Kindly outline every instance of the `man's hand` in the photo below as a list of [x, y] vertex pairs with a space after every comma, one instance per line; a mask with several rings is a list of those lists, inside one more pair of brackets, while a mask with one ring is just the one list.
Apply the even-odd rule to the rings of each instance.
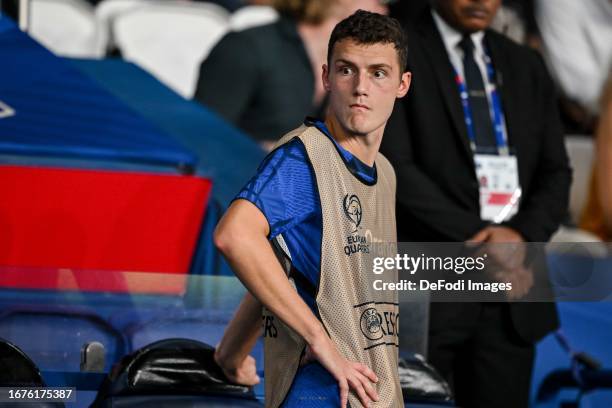
[[260, 335], [261, 331], [261, 321], [262, 305], [252, 295], [247, 292], [244, 297], [235, 315], [228, 325], [220, 342], [215, 348], [214, 359], [227, 378], [232, 382], [249, 386], [256, 384], [260, 381], [256, 373], [255, 360], [249, 354]]
[[533, 272], [530, 267], [521, 267], [511, 270], [500, 270], [495, 275], [498, 281], [512, 284], [512, 289], [506, 292], [507, 299], [516, 300], [520, 299], [527, 294], [533, 285], [534, 281]]
[[483, 243], [487, 242], [492, 243], [520, 243], [524, 242], [523, 237], [517, 232], [509, 227], [497, 226], [488, 226], [483, 229], [466, 241], [469, 243]]
[[369, 407], [372, 401], [379, 401], [378, 395], [371, 383], [377, 383], [378, 379], [375, 373], [369, 368], [363, 364], [356, 362], [349, 361], [341, 355], [329, 337], [324, 333], [317, 338], [307, 349], [305, 357], [306, 359], [310, 358], [318, 361], [329, 371], [339, 384], [341, 404], [341, 408], [347, 407], [349, 390], [353, 390], [357, 395], [360, 401], [365, 407]]
[[215, 350], [214, 358], [216, 362], [222, 370], [225, 376], [233, 383], [249, 386], [252, 386], [259, 383], [260, 379], [256, 371], [256, 361], [252, 356], [248, 355], [245, 358], [238, 362], [233, 362], [222, 358], [217, 350]]
[[488, 226], [480, 231], [466, 242], [469, 244], [485, 244], [477, 251], [481, 254], [486, 254], [490, 257], [491, 262], [487, 268], [488, 273], [499, 282], [512, 283], [512, 290], [505, 293], [509, 299], [518, 299], [526, 295], [533, 285], [534, 282], [533, 273], [530, 267], [524, 265], [526, 254], [526, 244], [522, 236], [517, 232], [511, 228], [500, 226]]
[[522, 236], [511, 228], [499, 226], [488, 226], [480, 231], [466, 242], [470, 245], [484, 244], [479, 252], [485, 253], [490, 257], [504, 269], [513, 270], [523, 266], [525, 258], [525, 242]]

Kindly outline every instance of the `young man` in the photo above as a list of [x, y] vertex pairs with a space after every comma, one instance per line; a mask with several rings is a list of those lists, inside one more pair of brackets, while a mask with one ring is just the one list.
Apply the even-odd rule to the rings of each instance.
[[395, 293], [374, 291], [369, 280], [372, 276], [365, 258], [372, 241], [395, 242], [395, 177], [389, 162], [378, 152], [385, 126], [397, 98], [403, 97], [409, 88], [410, 74], [406, 72], [406, 40], [398, 21], [373, 13], [359, 11], [337, 25], [330, 38], [327, 65], [323, 66], [322, 81], [330, 96], [326, 122], [309, 120], [301, 127], [284, 136], [231, 206], [217, 227], [214, 242], [230, 262], [237, 275], [249, 290], [217, 349], [216, 360], [230, 379], [238, 383], [253, 384], [258, 382], [254, 361], [248, 354], [260, 333], [263, 318], [265, 346], [266, 407], [351, 406], [403, 407], [397, 371], [397, 298]]

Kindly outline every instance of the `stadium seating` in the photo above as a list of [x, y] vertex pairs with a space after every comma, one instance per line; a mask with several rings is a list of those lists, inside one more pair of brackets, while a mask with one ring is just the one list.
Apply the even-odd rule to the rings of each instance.
[[30, 34], [38, 41], [56, 54], [65, 56], [78, 57], [100, 58], [104, 55], [105, 49], [104, 39], [99, 34], [96, 23], [93, 6], [85, 0], [31, 0], [30, 13]]
[[96, 25], [100, 36], [105, 44], [105, 52], [108, 54], [112, 54], [115, 52], [116, 48], [113, 31], [111, 29], [116, 18], [120, 15], [147, 3], [147, 0], [103, 0], [95, 7], [95, 15]]
[[134, 62], [151, 73], [166, 85], [185, 98], [191, 98], [195, 90], [199, 65], [217, 42], [229, 28], [229, 14], [221, 7], [212, 3], [198, 2], [184, 2], [176, 3], [148, 2], [147, 4], [133, 9], [117, 17], [111, 27], [115, 41], [124, 59]]

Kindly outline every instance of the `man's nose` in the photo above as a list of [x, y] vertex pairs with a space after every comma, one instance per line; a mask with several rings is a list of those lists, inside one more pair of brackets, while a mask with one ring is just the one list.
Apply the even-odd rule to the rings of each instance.
[[368, 93], [369, 83], [368, 73], [363, 71], [362, 71], [357, 75], [355, 77], [355, 84], [354, 88], [355, 94], [360, 95], [365, 95]]

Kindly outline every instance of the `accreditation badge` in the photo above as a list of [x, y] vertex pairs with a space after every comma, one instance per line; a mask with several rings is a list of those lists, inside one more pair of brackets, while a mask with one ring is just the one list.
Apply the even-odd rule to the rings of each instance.
[[508, 220], [517, 213], [522, 192], [519, 184], [518, 169], [518, 163], [515, 155], [496, 155], [476, 154], [474, 157], [476, 169], [476, 175], [479, 183], [480, 207], [480, 214], [482, 219], [496, 223], [500, 223]]

